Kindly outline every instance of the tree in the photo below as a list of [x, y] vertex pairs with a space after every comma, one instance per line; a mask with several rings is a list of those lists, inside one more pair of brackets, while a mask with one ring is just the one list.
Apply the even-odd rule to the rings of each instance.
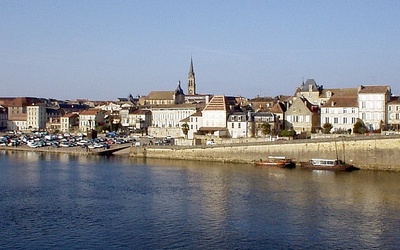
[[368, 131], [367, 130], [367, 129], [365, 125], [361, 119], [357, 119], [356, 123], [355, 123], [353, 128], [353, 132], [357, 134], [363, 134]]
[[293, 130], [283, 130], [282, 132], [281, 130], [280, 136], [285, 137], [295, 137], [293, 136], [297, 133]]
[[182, 124], [182, 132], [184, 133], [185, 137], [186, 139], [188, 134], [189, 129], [189, 125], [187, 123], [183, 123], [185, 124]]
[[261, 129], [262, 129], [261, 131], [264, 136], [266, 136], [266, 135], [271, 133], [271, 127], [269, 123], [265, 122], [261, 125]]
[[332, 128], [333, 128], [332, 124], [328, 123], [324, 123], [326, 124], [323, 124], [322, 128], [323, 128], [322, 130], [323, 134], [329, 134]]

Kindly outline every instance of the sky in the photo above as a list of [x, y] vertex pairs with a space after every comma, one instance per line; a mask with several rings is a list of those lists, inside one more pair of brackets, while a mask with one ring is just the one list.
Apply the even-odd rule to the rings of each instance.
[[108, 0], [47, 0], [0, 0], [0, 97], [25, 96], [64, 99], [114, 100], [120, 97], [146, 95], [152, 91], [174, 91], [181, 80], [181, 86], [187, 94], [187, 81], [191, 57], [196, 75], [197, 94], [233, 95], [251, 98], [258, 96], [292, 95], [304, 80], [313, 79], [325, 88], [353, 88], [359, 85], [390, 85], [393, 95], [400, 95], [400, 1], [337, 0], [293, 1], [278, 0], [250, 1], [222, 0], [142, 0]]

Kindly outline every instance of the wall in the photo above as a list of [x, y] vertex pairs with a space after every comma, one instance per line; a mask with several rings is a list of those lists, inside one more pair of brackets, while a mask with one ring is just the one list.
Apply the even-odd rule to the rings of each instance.
[[157, 158], [199, 160], [228, 162], [249, 163], [255, 160], [265, 159], [269, 156], [284, 156], [291, 158], [297, 162], [303, 161], [307, 161], [312, 158], [336, 158], [336, 154], [340, 160], [341, 159], [362, 169], [370, 169], [400, 171], [400, 137], [395, 137], [378, 137], [346, 138], [342, 140], [300, 140], [269, 142], [265, 142], [261, 144], [248, 143], [224, 145], [181, 147], [172, 147], [168, 148], [164, 147], [131, 148], [130, 156], [135, 157], [140, 157]]

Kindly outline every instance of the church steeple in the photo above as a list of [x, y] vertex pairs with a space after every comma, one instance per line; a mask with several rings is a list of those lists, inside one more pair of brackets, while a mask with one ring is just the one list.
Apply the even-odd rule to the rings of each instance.
[[195, 95], [196, 93], [195, 72], [194, 74], [193, 61], [191, 57], [190, 67], [188, 75], [188, 95]]

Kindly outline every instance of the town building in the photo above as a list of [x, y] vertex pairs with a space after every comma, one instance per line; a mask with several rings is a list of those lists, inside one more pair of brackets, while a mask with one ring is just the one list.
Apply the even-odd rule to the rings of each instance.
[[238, 112], [234, 112], [228, 116], [227, 124], [227, 128], [229, 133], [229, 137], [234, 138], [245, 138], [249, 136], [249, 117], [247, 112], [237, 111]]
[[321, 125], [326, 124], [331, 124], [333, 129], [329, 132], [338, 133], [346, 133], [351, 132], [358, 117], [358, 92], [357, 88], [344, 88], [330, 91], [332, 97], [321, 106]]
[[263, 111], [259, 111], [251, 114], [252, 119], [251, 120], [251, 130], [250, 137], [266, 137], [263, 133], [263, 128], [267, 123], [268, 125], [270, 130], [270, 134], [276, 134], [278, 131], [280, 127], [280, 123], [277, 117], [274, 113], [267, 111], [269, 112]]
[[60, 118], [60, 131], [64, 133], [69, 132], [69, 133], [78, 131], [79, 127], [79, 115], [76, 113], [67, 113]]
[[144, 96], [139, 98], [139, 104], [142, 106], [166, 105], [181, 104], [185, 102], [185, 96], [183, 91], [180, 85], [180, 82], [178, 82], [178, 85], [175, 91], [152, 91], [148, 94], [150, 95]]
[[235, 111], [237, 105], [235, 97], [226, 96], [222, 95], [215, 95], [202, 111], [202, 125], [199, 129], [197, 133], [199, 135], [206, 135], [220, 137], [228, 137], [229, 133], [227, 129], [227, 119], [230, 114]]
[[396, 97], [392, 97], [390, 101], [387, 104], [387, 110], [388, 124], [387, 128], [388, 130], [392, 130], [399, 131], [400, 129], [400, 97], [398, 96], [394, 96]]
[[97, 109], [90, 109], [88, 110], [82, 111], [79, 115], [79, 130], [82, 132], [86, 133], [93, 130], [98, 126], [106, 124], [105, 123], [105, 112], [101, 110]]
[[153, 106], [149, 108], [152, 114], [151, 125], [149, 128], [149, 134], [160, 137], [169, 135], [171, 136], [178, 137], [181, 133], [180, 122], [184, 119], [195, 113], [200, 110], [202, 106], [198, 104], [192, 104], [184, 103], [186, 104], [167, 105], [163, 105]]
[[359, 113], [359, 117], [364, 123], [368, 130], [371, 131], [385, 128], [387, 124], [387, 120], [386, 105], [390, 100], [391, 96], [391, 90], [389, 86], [370, 86], [360, 85], [358, 88], [358, 99]]
[[[180, 127], [182, 127], [182, 124], [187, 123], [188, 125], [189, 131], [188, 129], [187, 139], [194, 139], [195, 135], [199, 129], [202, 125], [203, 122], [202, 115], [201, 111], [199, 110], [188, 117], [180, 121]], [[182, 136], [184, 136], [183, 132], [182, 131]]]
[[293, 102], [288, 108], [286, 112], [286, 129], [294, 130], [297, 133], [304, 133], [309, 134], [314, 133], [320, 130], [321, 128], [320, 111], [319, 106], [311, 104], [306, 98], [301, 97], [297, 97]]
[[6, 107], [1, 105], [0, 106], [0, 130], [6, 130], [7, 126], [8, 116], [8, 112]]

